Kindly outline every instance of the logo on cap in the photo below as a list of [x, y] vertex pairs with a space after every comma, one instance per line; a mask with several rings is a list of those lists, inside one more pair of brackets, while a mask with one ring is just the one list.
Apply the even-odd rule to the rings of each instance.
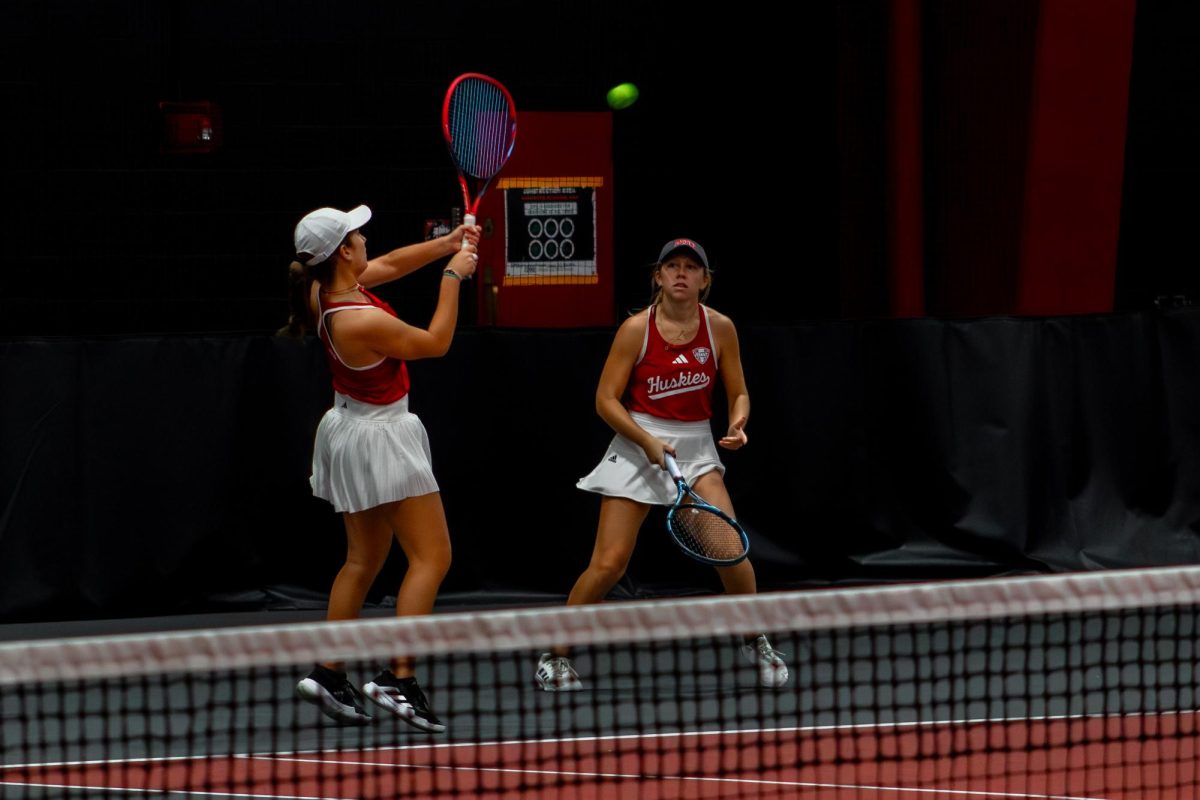
[[709, 268], [707, 256], [703, 247], [695, 241], [687, 238], [679, 238], [669, 241], [662, 249], [657, 263], [663, 263], [670, 254], [679, 249], [686, 249], [691, 251], [705, 268]]

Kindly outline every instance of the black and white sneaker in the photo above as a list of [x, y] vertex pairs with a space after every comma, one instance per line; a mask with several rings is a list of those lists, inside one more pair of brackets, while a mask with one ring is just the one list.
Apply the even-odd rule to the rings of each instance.
[[405, 722], [423, 731], [437, 733], [444, 732], [447, 728], [432, 712], [429, 708], [427, 699], [414, 678], [410, 677], [398, 678], [389, 670], [383, 670], [371, 681], [364, 685], [363, 692], [373, 703]]
[[349, 681], [345, 673], [317, 665], [309, 675], [297, 684], [296, 693], [299, 698], [314, 704], [327, 716], [342, 724], [351, 725], [363, 725], [371, 723], [371, 718], [366, 712], [361, 701], [361, 696]]

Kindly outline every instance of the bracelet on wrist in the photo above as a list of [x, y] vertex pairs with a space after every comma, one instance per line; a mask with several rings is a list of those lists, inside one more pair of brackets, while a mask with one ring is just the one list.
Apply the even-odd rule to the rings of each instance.
[[443, 272], [443, 276], [447, 277], [451, 277], [460, 282], [463, 278], [454, 271], [450, 269], [445, 269]]

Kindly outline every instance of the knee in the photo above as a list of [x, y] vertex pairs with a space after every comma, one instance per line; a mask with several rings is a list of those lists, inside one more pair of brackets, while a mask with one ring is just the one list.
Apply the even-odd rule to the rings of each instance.
[[358, 584], [370, 585], [378, 575], [384, 562], [364, 558], [355, 554], [349, 554], [342, 568], [342, 575]]
[[436, 554], [433, 560], [432, 569], [436, 571], [439, 581], [445, 577], [449, 570], [452, 559], [451, 550], [448, 544], [445, 548], [439, 550]]
[[628, 555], [621, 553], [598, 553], [593, 558], [589, 566], [589, 570], [598, 582], [611, 588], [624, 576], [628, 563]]
[[448, 540], [443, 542], [439, 542], [430, 546], [421, 548], [419, 552], [410, 557], [410, 568], [415, 567], [440, 581], [448, 573], [452, 559], [452, 551]]

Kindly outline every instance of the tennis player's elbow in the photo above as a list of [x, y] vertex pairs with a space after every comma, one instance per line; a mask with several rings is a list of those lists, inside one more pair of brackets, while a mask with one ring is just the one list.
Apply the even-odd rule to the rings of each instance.
[[612, 413], [612, 406], [615, 404], [619, 406], [619, 400], [606, 393], [597, 393], [594, 406], [597, 414], [607, 422]]
[[390, 354], [407, 361], [413, 361], [444, 356], [448, 352], [450, 344], [449, 340], [443, 341], [430, 337], [422, 337], [421, 339], [407, 343], [404, 347]]
[[436, 358], [444, 356], [448, 353], [453, 339], [454, 332], [452, 328], [447, 330], [433, 329], [429, 330], [422, 344], [423, 353], [420, 358]]

